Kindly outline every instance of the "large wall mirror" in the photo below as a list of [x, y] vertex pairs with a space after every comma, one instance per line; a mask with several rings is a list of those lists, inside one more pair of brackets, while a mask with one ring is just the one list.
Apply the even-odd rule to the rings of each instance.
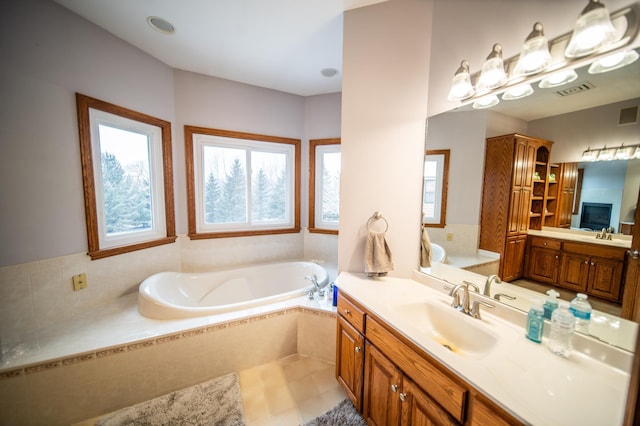
[[[630, 227], [633, 223], [640, 185], [640, 159], [591, 162], [581, 162], [581, 154], [588, 149], [640, 144], [640, 129], [637, 108], [640, 104], [640, 60], [628, 66], [602, 74], [588, 74], [588, 65], [577, 69], [578, 78], [565, 86], [541, 90], [534, 83], [535, 93], [527, 98], [505, 101], [489, 109], [474, 109], [469, 104], [428, 118], [426, 148], [430, 150], [450, 150], [446, 227], [440, 229], [428, 228], [429, 236], [432, 242], [444, 247], [450, 259], [474, 256], [491, 258], [491, 253], [478, 252], [486, 138], [507, 134], [517, 133], [552, 141], [551, 163], [577, 163], [580, 171], [579, 185], [575, 187], [576, 202], [571, 218], [571, 231], [587, 227], [580, 224], [583, 207], [591, 203], [610, 205], [610, 225], [617, 238], [631, 240]], [[631, 351], [638, 324], [618, 317], [619, 322], [610, 321], [609, 327], [619, 326], [619, 333], [628, 334], [629, 338], [609, 340], [612, 344]], [[451, 280], [452, 270], [448, 267], [423, 269], [423, 272]], [[530, 305], [530, 301], [511, 305], [526, 310]], [[553, 287], [541, 285], [540, 292]]]

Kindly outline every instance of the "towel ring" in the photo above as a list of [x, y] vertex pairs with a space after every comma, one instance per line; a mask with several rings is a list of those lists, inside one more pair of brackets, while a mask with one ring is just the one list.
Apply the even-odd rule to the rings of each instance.
[[375, 231], [371, 228], [372, 222], [380, 220], [384, 221], [385, 227], [384, 231], [381, 232], [387, 232], [388, 228], [388, 223], [387, 221], [378, 210], [368, 219], [367, 224], [367, 229], [370, 231]]

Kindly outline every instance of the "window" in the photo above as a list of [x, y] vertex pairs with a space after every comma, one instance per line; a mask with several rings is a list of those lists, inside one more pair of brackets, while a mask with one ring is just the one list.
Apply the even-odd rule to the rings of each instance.
[[194, 239], [300, 232], [299, 220], [300, 212], [299, 196], [300, 188], [300, 140], [213, 129], [185, 126], [185, 153], [187, 165], [187, 188], [189, 219], [189, 236]]
[[76, 97], [85, 198], [85, 206], [89, 253], [92, 259], [97, 259], [173, 242], [176, 238], [175, 231], [173, 197], [173, 185], [170, 123], [138, 112], [82, 95], [77, 93]]
[[309, 232], [337, 234], [339, 222], [339, 198], [341, 163], [340, 138], [330, 139], [310, 140], [310, 160], [309, 197]]
[[422, 221], [425, 226], [432, 227], [444, 227], [446, 220], [446, 207], [448, 180], [449, 156], [450, 150], [427, 150], [424, 163], [423, 200], [423, 217]]

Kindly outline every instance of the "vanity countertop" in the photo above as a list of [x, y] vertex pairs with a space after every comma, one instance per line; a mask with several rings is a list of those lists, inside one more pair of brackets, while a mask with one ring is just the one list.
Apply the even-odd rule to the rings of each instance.
[[544, 228], [541, 230], [528, 230], [528, 235], [538, 236], [586, 243], [604, 245], [616, 247], [620, 247], [629, 249], [631, 246], [631, 236], [614, 234], [612, 240], [600, 239], [595, 238], [595, 232], [590, 232], [558, 228]]
[[[336, 281], [339, 290], [348, 294], [371, 312], [386, 322], [456, 374], [525, 423], [557, 425], [588, 425], [621, 424], [624, 415], [632, 354], [610, 347], [594, 350], [596, 357], [586, 355], [585, 351], [575, 350], [568, 360], [548, 352], [546, 336], [542, 345], [527, 340], [524, 335], [525, 314], [509, 309], [498, 316], [489, 309], [482, 311], [482, 319], [474, 319], [460, 312], [463, 322], [470, 321], [469, 327], [481, 327], [496, 337], [497, 342], [492, 349], [481, 357], [465, 357], [450, 351], [430, 337], [422, 326], [409, 318], [404, 311], [405, 306], [426, 303], [453, 310], [450, 306], [451, 299], [445, 292], [436, 290], [447, 283], [426, 275], [420, 282], [406, 278], [387, 277], [372, 279], [363, 275], [342, 272]], [[575, 335], [581, 347], [588, 338]], [[473, 333], [469, 333], [467, 338], [474, 339]], [[496, 307], [501, 312], [508, 308]], [[587, 344], [600, 345], [595, 341]]]

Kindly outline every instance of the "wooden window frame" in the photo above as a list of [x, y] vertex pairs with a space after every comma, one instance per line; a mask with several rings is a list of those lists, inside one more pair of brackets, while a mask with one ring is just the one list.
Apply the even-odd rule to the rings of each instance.
[[319, 228], [315, 226], [315, 204], [316, 182], [316, 147], [326, 145], [341, 145], [341, 138], [330, 138], [328, 139], [317, 139], [309, 141], [309, 224], [308, 229], [310, 233], [317, 233], [338, 235], [339, 231], [336, 229]]
[[[94, 260], [176, 242], [173, 182], [171, 134], [171, 123], [161, 119], [81, 94], [76, 92], [76, 101], [83, 180], [86, 223], [88, 243], [88, 255]], [[99, 110], [128, 119], [159, 127], [161, 131], [162, 147], [164, 195], [165, 237], [116, 247], [100, 248], [94, 169], [91, 134], [90, 109]]]
[[[188, 223], [188, 235], [192, 240], [220, 238], [296, 233], [300, 233], [300, 174], [301, 154], [300, 150], [301, 140], [289, 138], [217, 129], [185, 125], [184, 130], [187, 191]], [[205, 232], [198, 232], [197, 228], [196, 205], [196, 192], [194, 158], [194, 145], [193, 138], [196, 134], [249, 140], [261, 142], [270, 142], [288, 144], [295, 146], [294, 163], [294, 198], [293, 202], [294, 208], [293, 227], [266, 229], [254, 229], [233, 231]]]
[[437, 223], [423, 223], [423, 227], [442, 228], [446, 227], [446, 209], [447, 205], [448, 183], [450, 153], [450, 149], [445, 149], [441, 150], [426, 150], [425, 157], [429, 155], [444, 155], [443, 168], [443, 180], [441, 198], [441, 206], [440, 221]]

